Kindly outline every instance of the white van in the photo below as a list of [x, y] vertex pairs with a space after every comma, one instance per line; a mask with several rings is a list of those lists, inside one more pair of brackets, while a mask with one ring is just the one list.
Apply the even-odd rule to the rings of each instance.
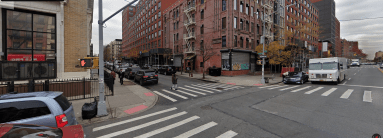
[[332, 58], [322, 58], [310, 59], [309, 62], [309, 79], [312, 83], [321, 82], [333, 82], [337, 83], [337, 84], [346, 79], [347, 65], [347, 60], [346, 58], [338, 57], [334, 57]]

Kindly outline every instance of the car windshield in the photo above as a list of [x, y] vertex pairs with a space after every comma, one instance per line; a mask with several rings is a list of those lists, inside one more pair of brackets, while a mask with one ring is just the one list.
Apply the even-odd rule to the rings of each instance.
[[323, 63], [323, 70], [334, 70], [338, 69], [338, 63]]
[[16, 124], [18, 125], [14, 125], [11, 130], [9, 130], [6, 134], [1, 137], [6, 138], [28, 138], [38, 138], [42, 137], [53, 138], [61, 138], [63, 137], [63, 133], [61, 129], [54, 129], [49, 127], [30, 125], [20, 125]]
[[320, 63], [312, 63], [310, 64], [309, 65], [309, 70], [321, 70], [322, 68], [322, 64]]

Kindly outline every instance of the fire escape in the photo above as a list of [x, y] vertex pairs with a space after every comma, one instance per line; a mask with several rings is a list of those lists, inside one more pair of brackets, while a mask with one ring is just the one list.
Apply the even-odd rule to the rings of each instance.
[[187, 31], [187, 33], [182, 35], [186, 44], [185, 53], [194, 53], [194, 50], [191, 45], [190, 41], [191, 39], [195, 39], [195, 31], [194, 33], [191, 29], [191, 26], [196, 24], [195, 19], [195, 18], [191, 16], [191, 12], [195, 11], [196, 9], [194, 0], [189, 2], [184, 12], [187, 18], [184, 22], [185, 27]]
[[271, 29], [273, 25], [272, 14], [270, 13], [273, 13], [273, 0], [263, 0], [262, 5], [262, 6], [264, 10], [265, 15], [264, 19], [265, 23], [265, 36], [267, 40], [272, 41], [273, 39], [273, 35], [271, 31]]

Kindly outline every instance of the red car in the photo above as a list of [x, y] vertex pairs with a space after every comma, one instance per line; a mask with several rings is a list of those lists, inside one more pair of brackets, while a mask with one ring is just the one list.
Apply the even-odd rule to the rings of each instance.
[[19, 138], [23, 137], [34, 138], [85, 138], [85, 135], [83, 129], [81, 125], [75, 125], [58, 128], [44, 126], [25, 124], [0, 124], [0, 137], [3, 138]]

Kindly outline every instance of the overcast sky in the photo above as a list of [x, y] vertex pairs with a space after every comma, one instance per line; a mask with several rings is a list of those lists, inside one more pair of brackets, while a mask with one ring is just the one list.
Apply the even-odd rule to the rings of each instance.
[[[383, 17], [382, 10], [383, 0], [335, 0], [336, 4], [336, 16], [340, 22], [341, 30], [340, 28], [341, 37], [351, 41], [359, 41], [359, 47], [364, 50], [362, 51], [368, 54], [368, 58], [373, 59], [376, 51], [383, 50], [383, 18], [377, 19], [360, 20], [348, 21], [343, 21], [341, 20], [359, 19], [379, 17]], [[104, 45], [109, 43], [115, 39], [122, 39], [122, 13], [120, 13], [114, 17], [106, 23], [106, 28], [103, 29], [104, 33]], [[103, 0], [103, 18], [105, 19], [121, 8], [125, 5], [132, 0]], [[98, 0], [95, 0], [94, 6], [93, 25], [92, 42], [94, 45], [94, 49], [95, 53], [98, 53], [99, 38], [98, 35]]]

